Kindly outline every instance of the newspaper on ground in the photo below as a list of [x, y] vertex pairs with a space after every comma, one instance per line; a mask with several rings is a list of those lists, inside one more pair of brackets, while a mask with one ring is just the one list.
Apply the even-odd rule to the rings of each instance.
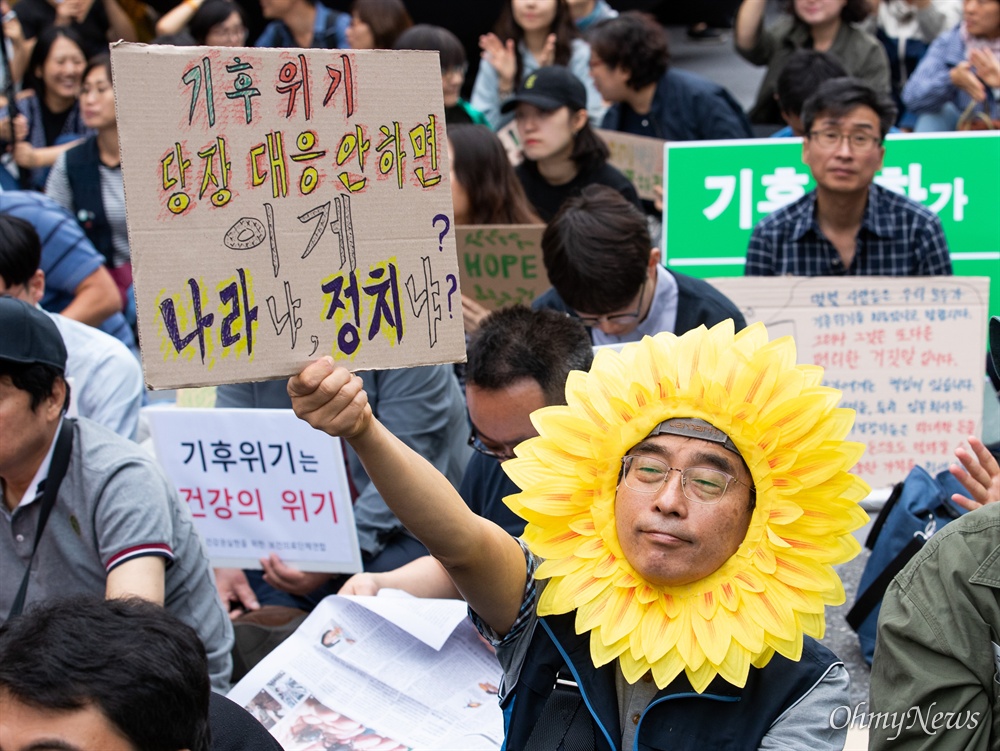
[[384, 751], [475, 751], [499, 748], [503, 741], [503, 720], [497, 697], [502, 669], [465, 615], [466, 605], [462, 601], [420, 599], [407, 596], [351, 597], [330, 596], [324, 599], [298, 629], [233, 688], [228, 697], [256, 716], [287, 751], [305, 751], [318, 748], [345, 748]]

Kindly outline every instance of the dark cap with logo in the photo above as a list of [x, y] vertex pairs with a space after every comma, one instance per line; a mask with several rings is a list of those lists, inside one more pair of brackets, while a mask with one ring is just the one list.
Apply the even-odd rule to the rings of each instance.
[[585, 86], [570, 70], [563, 66], [548, 66], [539, 69], [527, 76], [512, 98], [505, 102], [501, 108], [502, 113], [510, 112], [520, 103], [530, 104], [546, 111], [551, 111], [564, 106], [573, 111], [587, 108], [587, 94]]
[[27, 302], [7, 296], [0, 296], [0, 360], [24, 364], [45, 364], [54, 367], [61, 373], [65, 372], [67, 353], [64, 342], [56, 325], [46, 313]]

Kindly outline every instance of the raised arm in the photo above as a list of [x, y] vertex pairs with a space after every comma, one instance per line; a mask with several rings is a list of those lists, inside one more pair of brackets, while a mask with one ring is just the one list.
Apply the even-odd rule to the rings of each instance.
[[519, 544], [500, 527], [472, 512], [449, 482], [432, 465], [390, 433], [373, 415], [360, 379], [343, 368], [335, 367], [331, 358], [324, 358], [309, 365], [298, 375], [289, 380], [288, 389], [295, 414], [315, 428], [347, 440], [360, 458], [368, 474], [388, 505], [407, 529], [419, 539], [446, 569], [460, 592], [485, 623], [501, 634], [505, 634], [514, 622], [521, 604], [525, 584], [526, 564]]
[[734, 27], [734, 41], [737, 51], [746, 52], [755, 48], [760, 40], [762, 24], [767, 0], [743, 0], [737, 14]]

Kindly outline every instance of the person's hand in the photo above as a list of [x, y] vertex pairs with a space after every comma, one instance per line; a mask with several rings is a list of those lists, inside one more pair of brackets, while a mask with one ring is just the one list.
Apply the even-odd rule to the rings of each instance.
[[513, 90], [517, 67], [517, 54], [514, 39], [508, 39], [505, 44], [494, 33], [489, 33], [480, 37], [479, 44], [482, 51], [481, 57], [492, 66], [497, 73], [499, 81], [499, 88], [501, 92], [509, 92]]
[[339, 595], [352, 595], [375, 596], [382, 587], [377, 573], [361, 572], [350, 577], [344, 584], [338, 592]]
[[463, 321], [466, 334], [470, 335], [476, 332], [479, 328], [483, 319], [489, 315], [490, 311], [476, 302], [471, 298], [463, 294], [461, 297], [463, 317]]
[[[34, 169], [36, 166], [35, 149], [28, 141], [19, 139], [15, 141], [12, 150], [13, 158], [18, 167], [26, 169]], [[15, 135], [17, 126], [15, 122]]]
[[265, 582], [278, 589], [294, 595], [306, 595], [321, 586], [330, 578], [330, 574], [319, 572], [305, 572], [284, 563], [277, 554], [272, 553], [269, 557], [260, 560], [264, 573], [263, 577]]
[[[4, 36], [11, 41], [11, 43], [15, 48], [24, 42], [23, 28], [15, 12], [9, 19], [2, 24]], [[0, 2], [0, 17], [6, 16], [11, 10], [8, 2]]]
[[66, 26], [74, 22], [82, 22], [85, 13], [84, 0], [64, 0], [55, 5], [56, 14], [55, 15], [54, 24], [58, 26]]
[[214, 572], [217, 590], [231, 620], [235, 619], [246, 612], [260, 610], [260, 605], [242, 569], [236, 568], [215, 568]]
[[29, 131], [29, 126], [28, 121], [25, 115], [19, 113], [15, 116], [13, 121], [14, 125], [14, 141], [22, 141], [27, 139]]
[[969, 58], [969, 62], [974, 69], [977, 76], [985, 85], [991, 88], [996, 88], [1000, 87], [1000, 60], [989, 48], [979, 48], [971, 51]]
[[965, 92], [973, 99], [978, 102], [983, 102], [986, 96], [985, 87], [973, 71], [969, 61], [962, 61], [950, 70], [950, 79], [953, 85]]
[[662, 214], [664, 207], [663, 194], [663, 187], [660, 185], [653, 186], [654, 197], [654, 201], [653, 201], [656, 211]]
[[955, 454], [962, 466], [951, 464], [948, 471], [969, 491], [970, 497], [955, 493], [951, 498], [954, 502], [969, 510], [974, 510], [986, 504], [1000, 502], [1000, 466], [997, 461], [978, 438], [971, 436], [967, 440], [972, 450], [971, 454], [963, 447], [956, 448]]
[[540, 67], [550, 66], [555, 63], [556, 34], [553, 33], [548, 35], [541, 53], [537, 58]]
[[334, 365], [332, 358], [328, 356], [307, 365], [300, 374], [289, 379], [287, 389], [295, 414], [315, 428], [333, 435], [349, 439], [360, 435], [371, 424], [372, 412], [361, 378], [340, 367]]

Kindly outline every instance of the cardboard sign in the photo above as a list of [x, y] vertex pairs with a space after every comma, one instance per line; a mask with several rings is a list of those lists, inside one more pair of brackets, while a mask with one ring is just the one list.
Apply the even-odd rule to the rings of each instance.
[[654, 187], [662, 187], [664, 171], [663, 149], [666, 141], [659, 139], [597, 128], [596, 132], [607, 145], [610, 151], [609, 163], [623, 173], [634, 185], [641, 199], [653, 201], [656, 197]]
[[[808, 167], [802, 163], [801, 138], [702, 142], [669, 142], [664, 149], [665, 199], [663, 225], [665, 263], [680, 272], [702, 278], [742, 275], [751, 229], [764, 216], [801, 197], [816, 186]], [[988, 276], [992, 282], [989, 311], [1000, 316], [1000, 221], [996, 218], [1000, 199], [1000, 132], [891, 135], [886, 140], [884, 166], [875, 176], [875, 182], [924, 204], [940, 217], [951, 253], [954, 273], [959, 276]]]
[[856, 419], [849, 439], [866, 444], [868, 450], [853, 470], [876, 489], [901, 481], [915, 464], [936, 475], [954, 461], [954, 450], [970, 435], [981, 435], [983, 408], [984, 364], [989, 279], [972, 277], [927, 277], [905, 278], [869, 277], [715, 278], [709, 281], [738, 305], [749, 323], [763, 320], [772, 339], [786, 334], [795, 337], [799, 361], [824, 366], [824, 383], [843, 392], [841, 406], [855, 409]]
[[340, 440], [318, 432], [287, 410], [144, 408], [144, 414], [148, 417], [157, 457], [177, 489], [181, 500], [187, 503], [214, 565], [260, 569], [259, 559], [274, 553], [301, 570], [346, 573], [358, 573], [362, 567], [342, 446]]
[[294, 374], [312, 359], [328, 354], [355, 371], [464, 360], [462, 316], [446, 314], [460, 300], [438, 55], [420, 52], [165, 47], [118, 43], [112, 51], [124, 181], [144, 371], [152, 389], [269, 379]]
[[541, 237], [546, 225], [468, 225], [456, 227], [460, 276], [463, 293], [490, 311], [518, 303], [530, 306], [531, 302], [550, 287], [542, 258]]

